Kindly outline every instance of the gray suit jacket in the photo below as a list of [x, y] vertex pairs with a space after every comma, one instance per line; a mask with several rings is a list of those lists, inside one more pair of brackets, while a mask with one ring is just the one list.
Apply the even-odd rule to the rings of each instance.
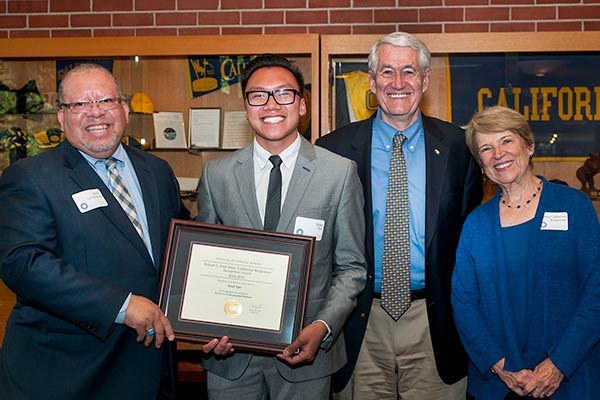
[[[333, 339], [319, 350], [315, 359], [311, 364], [293, 368], [278, 359], [273, 358], [281, 375], [289, 381], [302, 381], [330, 375], [343, 366], [346, 361], [342, 328], [346, 319], [355, 306], [357, 295], [363, 290], [366, 279], [366, 263], [364, 257], [364, 223], [362, 190], [354, 162], [313, 145], [303, 138], [282, 211], [277, 231], [292, 233], [298, 216], [325, 221], [322, 239], [316, 242], [305, 323], [310, 323], [319, 319], [325, 321], [331, 329]], [[251, 145], [232, 154], [206, 163], [201, 177], [198, 201], [199, 214], [197, 219], [204, 222], [258, 229], [263, 229], [256, 198], [254, 179], [253, 146]], [[245, 371], [252, 357], [250, 353], [236, 352], [233, 356], [223, 359], [208, 358], [204, 364], [209, 371], [229, 379], [239, 378]]]

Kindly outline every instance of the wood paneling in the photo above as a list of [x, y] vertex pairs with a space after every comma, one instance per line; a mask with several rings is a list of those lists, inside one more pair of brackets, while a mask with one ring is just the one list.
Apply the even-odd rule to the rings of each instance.
[[3, 341], [4, 336], [5, 332], [6, 322], [14, 304], [15, 304], [15, 297], [14, 293], [7, 288], [0, 279], [0, 348]]

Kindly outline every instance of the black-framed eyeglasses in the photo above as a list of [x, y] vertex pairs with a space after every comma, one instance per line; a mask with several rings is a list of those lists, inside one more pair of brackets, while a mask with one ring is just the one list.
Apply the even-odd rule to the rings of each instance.
[[247, 101], [250, 106], [262, 106], [268, 103], [270, 97], [273, 97], [276, 103], [280, 105], [287, 105], [291, 104], [295, 102], [296, 96], [302, 97], [302, 94], [298, 90], [292, 89], [279, 89], [275, 90], [267, 91], [255, 90], [251, 91], [247, 91], [245, 95]]
[[126, 100], [119, 98], [107, 98], [91, 101], [85, 101], [66, 103], [60, 103], [60, 107], [69, 109], [72, 112], [76, 114], [90, 112], [94, 104], [100, 109], [104, 111], [108, 111], [117, 108], [119, 104]]

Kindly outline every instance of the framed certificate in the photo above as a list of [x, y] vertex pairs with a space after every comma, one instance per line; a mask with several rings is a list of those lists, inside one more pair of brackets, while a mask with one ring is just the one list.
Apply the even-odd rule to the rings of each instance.
[[280, 352], [293, 342], [302, 328], [304, 320], [315, 239], [311, 237], [179, 220], [172, 220], [161, 281], [159, 304], [172, 324], [176, 338], [190, 341], [205, 342], [227, 335], [235, 348], [271, 353]]
[[187, 149], [184, 128], [183, 115], [179, 112], [157, 112], [153, 114], [153, 118], [155, 134], [155, 142], [156, 148], [165, 149]]
[[254, 136], [254, 132], [252, 128], [249, 124], [246, 117], [245, 111], [225, 111], [223, 118], [223, 127], [221, 148], [226, 149], [238, 149], [244, 147], [252, 142]]
[[189, 149], [215, 148], [219, 148], [220, 144], [221, 116], [221, 108], [189, 108]]

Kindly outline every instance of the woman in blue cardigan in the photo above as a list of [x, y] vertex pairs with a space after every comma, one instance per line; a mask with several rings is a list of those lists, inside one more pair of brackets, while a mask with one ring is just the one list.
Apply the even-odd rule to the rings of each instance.
[[533, 174], [531, 161], [535, 144], [532, 131], [523, 116], [517, 112], [503, 107], [491, 107], [478, 112], [469, 123], [467, 129], [467, 144], [486, 175], [501, 188], [495, 197], [472, 212], [464, 225], [457, 253], [457, 259], [452, 282], [452, 300], [457, 328], [470, 358], [469, 379], [469, 393], [478, 400], [524, 398], [539, 398], [591, 400], [600, 398], [600, 228], [594, 207], [583, 192], [563, 185], [554, 184]]

